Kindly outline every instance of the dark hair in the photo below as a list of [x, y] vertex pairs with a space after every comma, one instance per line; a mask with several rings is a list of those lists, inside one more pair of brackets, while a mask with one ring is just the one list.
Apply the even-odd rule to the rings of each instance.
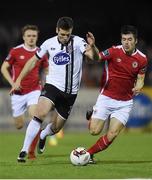
[[64, 16], [66, 17], [62, 17], [58, 19], [57, 24], [57, 28], [59, 29], [60, 28], [64, 30], [68, 30], [72, 28], [73, 28], [73, 22], [72, 18], [68, 17]]
[[138, 33], [137, 28], [135, 26], [129, 25], [125, 25], [121, 27], [121, 35], [124, 34], [134, 34], [132, 35], [136, 38], [134, 39], [137, 39]]
[[37, 26], [35, 25], [30, 25], [29, 24], [25, 25], [22, 29], [22, 35], [24, 35], [24, 34], [27, 30], [31, 30], [36, 31], [39, 33], [39, 30]]

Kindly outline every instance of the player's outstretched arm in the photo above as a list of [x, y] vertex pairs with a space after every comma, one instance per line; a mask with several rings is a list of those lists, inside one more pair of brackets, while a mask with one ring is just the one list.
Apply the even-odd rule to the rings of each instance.
[[86, 36], [88, 45], [88, 47], [87, 47], [85, 55], [90, 59], [93, 60], [99, 60], [100, 59], [99, 52], [99, 51], [95, 44], [95, 39], [94, 35], [90, 32], [88, 32]]

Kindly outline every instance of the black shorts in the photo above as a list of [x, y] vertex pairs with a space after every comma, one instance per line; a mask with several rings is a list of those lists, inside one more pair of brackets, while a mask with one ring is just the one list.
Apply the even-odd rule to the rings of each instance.
[[53, 102], [56, 109], [59, 114], [65, 119], [67, 119], [70, 114], [72, 108], [77, 96], [77, 94], [69, 94], [65, 93], [54, 86], [50, 84], [45, 84], [44, 88], [43, 88], [40, 96], [43, 96], [48, 98]]

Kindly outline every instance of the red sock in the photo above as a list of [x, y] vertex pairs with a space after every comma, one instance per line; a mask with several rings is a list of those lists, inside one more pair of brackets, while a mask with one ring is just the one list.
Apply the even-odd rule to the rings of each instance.
[[89, 147], [88, 151], [91, 155], [99, 152], [102, 151], [108, 147], [112, 142], [113, 141], [109, 142], [108, 138], [107, 140], [107, 135], [103, 135], [105, 136], [100, 137], [96, 143], [97, 144], [94, 144], [90, 149]]
[[[34, 156], [36, 146], [38, 142], [41, 130], [40, 130], [34, 139], [31, 145], [30, 144], [29, 153], [27, 154], [31, 155], [31, 159], [33, 154]], [[29, 158], [30, 158], [30, 157], [29, 156]]]

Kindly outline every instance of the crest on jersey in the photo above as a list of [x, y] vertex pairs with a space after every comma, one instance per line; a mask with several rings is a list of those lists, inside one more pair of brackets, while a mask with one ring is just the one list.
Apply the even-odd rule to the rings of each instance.
[[134, 68], [137, 68], [138, 66], [138, 62], [134, 61], [132, 64], [133, 69]]
[[117, 62], [121, 62], [122, 61], [121, 58], [117, 58], [116, 60]]
[[24, 57], [26, 56], [22, 55], [18, 58], [22, 60], [26, 58]]
[[70, 62], [70, 58], [69, 54], [62, 52], [61, 52], [57, 54], [53, 57], [53, 62], [57, 65], [63, 65], [71, 63]]

